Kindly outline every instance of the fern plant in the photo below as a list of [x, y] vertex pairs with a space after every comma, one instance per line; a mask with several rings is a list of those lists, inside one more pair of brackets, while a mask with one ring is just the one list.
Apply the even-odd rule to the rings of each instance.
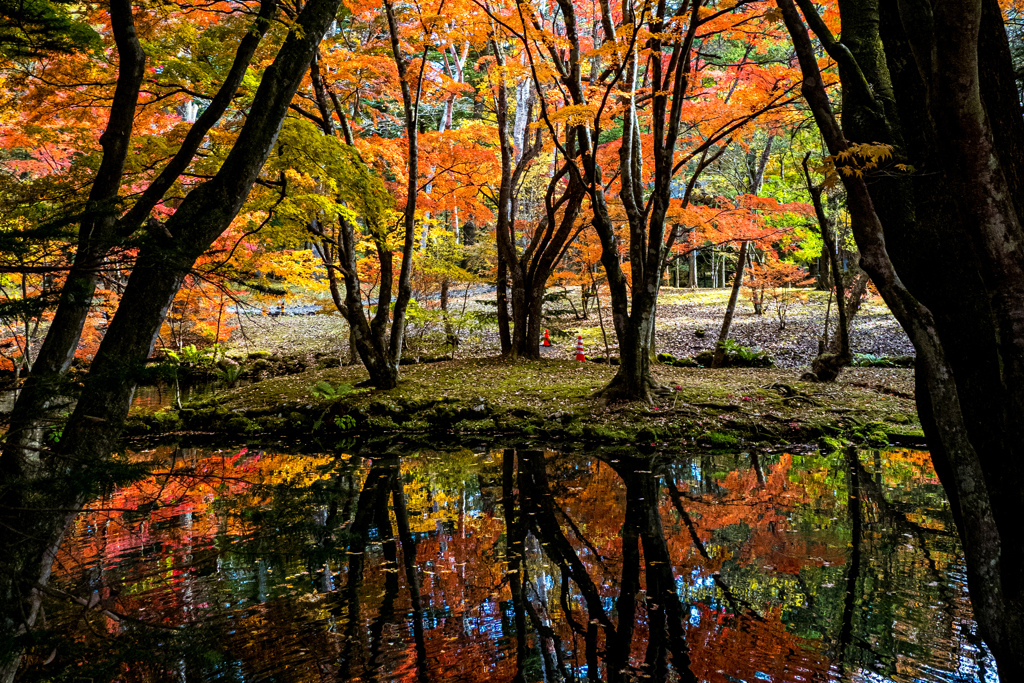
[[310, 388], [311, 395], [320, 400], [335, 400], [355, 391], [351, 385], [342, 383], [336, 386], [322, 379]]

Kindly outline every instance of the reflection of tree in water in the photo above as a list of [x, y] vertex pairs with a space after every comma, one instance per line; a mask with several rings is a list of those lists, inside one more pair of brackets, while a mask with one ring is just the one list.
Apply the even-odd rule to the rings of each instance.
[[[540, 636], [547, 671], [558, 671], [564, 679], [572, 678], [564, 660], [561, 639], [525, 593], [523, 585], [533, 585], [528, 574], [524, 540], [527, 529], [535, 535], [546, 554], [558, 566], [561, 582], [561, 610], [573, 634], [584, 640], [587, 677], [598, 681], [602, 668], [608, 681], [630, 680], [639, 675], [665, 681], [670, 661], [681, 680], [697, 681], [692, 674], [684, 634], [682, 606], [675, 588], [675, 581], [657, 505], [660, 493], [651, 474], [621, 463], [616, 469], [626, 487], [626, 503], [622, 532], [622, 565], [617, 596], [614, 601], [615, 623], [606, 607], [601, 590], [562, 528], [562, 523], [572, 529], [580, 545], [593, 549], [565, 511], [556, 504], [548, 479], [543, 451], [505, 452], [505, 520], [509, 528], [509, 558], [512, 590], [518, 613], [525, 608]], [[642, 664], [635, 666], [631, 662], [639, 596], [643, 595], [648, 627], [646, 653]], [[576, 588], [587, 610], [582, 624], [574, 615], [569, 603], [570, 581]], [[516, 489], [513, 493], [511, 478], [511, 459], [517, 459]], [[641, 588], [641, 547], [643, 552], [646, 590]], [[539, 600], [541, 610], [548, 611], [544, 600]], [[550, 662], [552, 652], [557, 662]]]
[[[685, 680], [832, 680], [870, 670], [889, 675], [910, 644], [891, 626], [967, 639], [956, 629], [971, 623], [963, 590], [948, 577], [957, 550], [944, 513], [915, 484], [921, 474], [896, 457], [894, 466], [841, 453], [805, 456], [743, 454], [664, 461], [627, 453], [594, 457], [507, 450], [481, 455], [464, 452], [381, 457], [250, 455], [177, 457], [179, 482], [153, 480], [103, 502], [111, 511], [86, 514], [64, 556], [83, 562], [59, 575], [54, 589], [82, 596], [95, 587], [105, 596], [100, 608], [167, 625], [187, 624], [176, 640], [92, 610], [78, 650], [60, 649], [56, 664], [92, 659], [97, 670], [118, 671], [116, 663], [99, 664], [106, 645], [134, 640], [128, 662], [159, 640], [161, 658], [134, 665], [124, 680], [166, 680], [168, 671], [186, 670], [188, 680], [272, 677], [289, 671], [289, 680], [464, 680], [468, 681]], [[939, 609], [910, 611], [901, 600], [915, 590]], [[112, 511], [141, 506], [146, 510], [130, 514]], [[94, 638], [104, 628], [117, 641]], [[127, 541], [118, 527], [138, 535]]]

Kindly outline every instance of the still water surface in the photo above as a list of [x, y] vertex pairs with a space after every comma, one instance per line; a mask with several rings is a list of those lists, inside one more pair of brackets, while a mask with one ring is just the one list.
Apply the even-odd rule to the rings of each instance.
[[[592, 450], [576, 453], [490, 449], [366, 456], [370, 451], [288, 453], [241, 448], [218, 450], [166, 446], [132, 456], [151, 463], [153, 476], [110, 493], [78, 518], [56, 561], [47, 622], [56, 640], [51, 662], [27, 661], [27, 679], [158, 681], [539, 681], [590, 680], [747, 682], [848, 681], [997, 681], [991, 658], [975, 633], [960, 548], [952, 531], [948, 506], [925, 453], [911, 450], [699, 455]], [[85, 599], [93, 609], [60, 600], [57, 591]]]

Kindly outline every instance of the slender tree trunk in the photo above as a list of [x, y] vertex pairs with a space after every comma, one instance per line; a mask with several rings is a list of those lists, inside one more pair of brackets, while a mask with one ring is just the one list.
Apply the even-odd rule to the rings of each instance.
[[[388, 352], [396, 377], [403, 349], [406, 311], [412, 295], [411, 279], [419, 181], [418, 162], [418, 137], [420, 90], [413, 96], [407, 76], [407, 62], [402, 55], [397, 23], [393, 6], [390, 0], [385, 0], [384, 4], [389, 30], [393, 57], [397, 67], [400, 80], [407, 137], [407, 169], [408, 175], [406, 204], [403, 211], [403, 222], [404, 230], [401, 268], [397, 289]], [[388, 288], [386, 299], [382, 290], [378, 306], [390, 307], [390, 288]]]
[[836, 379], [843, 368], [850, 364], [852, 357], [849, 339], [849, 324], [844, 277], [839, 262], [837, 242], [833, 233], [831, 222], [825, 213], [822, 198], [823, 188], [814, 186], [808, 166], [809, 152], [803, 159], [803, 167], [808, 191], [811, 196], [823, 242], [826, 248], [833, 275], [838, 322], [836, 338], [838, 343], [837, 352], [825, 352], [822, 344], [822, 352], [812, 361], [811, 370], [818, 381], [830, 382]]
[[[864, 295], [867, 290], [867, 286], [869, 279], [867, 273], [861, 270], [853, 278], [848, 297], [846, 299], [846, 317], [848, 333], [852, 330], [852, 326], [853, 320], [859, 311]], [[828, 346], [831, 353], [838, 354], [840, 351], [841, 339], [839, 335], [834, 335], [831, 339]]]
[[512, 349], [512, 343], [508, 299], [508, 267], [506, 261], [499, 255], [496, 298], [497, 308], [497, 317], [501, 350], [502, 355], [508, 355]]
[[739, 252], [736, 273], [730, 297], [723, 321], [712, 362], [711, 368], [721, 368], [725, 358], [725, 343], [728, 338], [742, 281], [748, 246], [747, 242], [742, 242]]

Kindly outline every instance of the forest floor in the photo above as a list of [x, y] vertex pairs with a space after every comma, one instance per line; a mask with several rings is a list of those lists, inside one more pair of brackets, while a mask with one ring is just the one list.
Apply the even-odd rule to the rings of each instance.
[[513, 363], [497, 357], [405, 365], [398, 388], [388, 391], [354, 388], [366, 373], [360, 366], [331, 367], [315, 364], [297, 372], [203, 395], [180, 408], [137, 409], [129, 421], [129, 433], [139, 436], [172, 431], [204, 432], [235, 436], [349, 434], [424, 436], [427, 440], [503, 436], [560, 441], [616, 443], [678, 442], [717, 447], [733, 447], [745, 442], [772, 445], [813, 442], [823, 437], [871, 443], [919, 443], [921, 435], [913, 398], [913, 371], [899, 368], [850, 368], [833, 384], [802, 382], [795, 370], [734, 368], [715, 370], [658, 366], [653, 370], [657, 381], [672, 391], [656, 397], [654, 403], [604, 404], [592, 395], [612, 378], [615, 368], [602, 364], [552, 360]]
[[[243, 321], [228, 351], [241, 362], [252, 383], [200, 396], [182, 408], [138, 407], [129, 422], [129, 433], [140, 435], [182, 430], [237, 435], [328, 433], [338, 435], [399, 433], [408, 438], [480, 438], [504, 435], [543, 441], [642, 443], [669, 441], [730, 449], [746, 442], [772, 446], [812, 442], [821, 438], [876, 443], [920, 443], [922, 437], [915, 409], [913, 370], [897, 368], [848, 368], [834, 384], [802, 382], [803, 368], [814, 354], [825, 311], [825, 300], [812, 292], [807, 301], [792, 305], [785, 330], [779, 331], [778, 317], [754, 316], [745, 301], [733, 326], [736, 341], [768, 351], [780, 367], [769, 369], [735, 368], [716, 370], [655, 365], [655, 379], [667, 390], [651, 404], [604, 404], [592, 396], [612, 378], [614, 366], [571, 361], [575, 341], [564, 332], [584, 335], [591, 353], [602, 344], [595, 314], [583, 321], [564, 316], [551, 322], [563, 331], [541, 361], [513, 363], [499, 358], [495, 331], [485, 328], [466, 334], [453, 360], [404, 365], [399, 387], [390, 391], [353, 388], [367, 376], [361, 365], [339, 367], [337, 358], [347, 356], [347, 329], [339, 316], [262, 316]], [[728, 294], [724, 290], [667, 290], [658, 311], [658, 349], [680, 357], [713, 347]], [[882, 356], [905, 355], [912, 349], [885, 306], [868, 300], [855, 322], [854, 351]], [[412, 354], [438, 352], [426, 344], [433, 333], [410, 331]]]
[[[829, 310], [827, 293], [792, 289], [804, 298], [788, 305], [785, 327], [781, 330], [777, 304], [770, 302], [764, 315], [755, 315], [746, 297], [739, 301], [729, 337], [741, 345], [766, 351], [782, 369], [807, 366], [816, 354], [827, 311], [832, 332], [835, 328], [835, 306]], [[302, 315], [298, 316], [242, 316], [228, 346], [241, 351], [266, 351], [270, 353], [327, 353], [348, 357], [347, 326], [339, 314]], [[729, 289], [662, 289], [657, 310], [656, 349], [676, 357], [691, 356], [713, 349], [729, 297]], [[851, 327], [851, 345], [854, 353], [881, 356], [913, 356], [913, 346], [880, 298], [874, 297], [865, 300]], [[587, 356], [606, 356], [600, 320], [593, 304], [584, 320], [566, 303], [557, 303], [558, 312], [547, 323], [552, 330], [552, 347], [542, 349], [546, 358], [573, 360], [577, 334], [583, 337]], [[498, 356], [501, 347], [495, 325], [476, 326], [462, 322], [455, 358]], [[438, 324], [411, 325], [407, 334], [407, 356], [449, 355], [451, 350], [440, 345], [441, 336]], [[493, 311], [494, 292], [469, 296], [465, 302], [453, 294], [451, 306], [455, 313], [468, 312]], [[615, 342], [606, 295], [601, 306], [610, 354], [615, 355]], [[578, 290], [566, 292], [578, 299]], [[581, 309], [579, 300], [574, 302], [576, 312]]]

